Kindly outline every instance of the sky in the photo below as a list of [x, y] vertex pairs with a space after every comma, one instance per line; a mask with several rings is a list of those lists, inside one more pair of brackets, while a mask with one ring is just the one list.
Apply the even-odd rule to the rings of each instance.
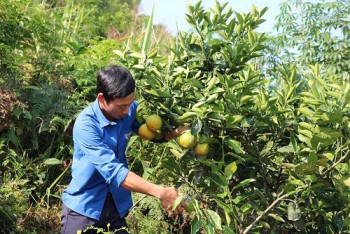
[[[186, 31], [191, 28], [185, 19], [185, 14], [188, 13], [187, 5], [188, 3], [195, 4], [199, 0], [141, 0], [140, 12], [146, 15], [150, 15], [153, 7], [154, 7], [154, 24], [158, 24], [160, 23], [166, 25], [168, 29], [171, 33], [175, 35], [177, 31], [177, 27], [180, 30]], [[279, 5], [287, 0], [219, 0], [220, 4], [228, 2], [228, 6], [225, 7], [231, 6], [233, 10], [239, 13], [247, 13], [251, 11], [253, 3], [260, 11], [264, 7], [268, 6], [268, 9], [263, 18], [267, 20], [262, 24], [261, 24], [257, 30], [259, 32], [272, 32], [275, 18], [280, 12]], [[202, 6], [204, 6], [205, 10], [208, 10], [215, 7], [215, 0], [202, 0]]]

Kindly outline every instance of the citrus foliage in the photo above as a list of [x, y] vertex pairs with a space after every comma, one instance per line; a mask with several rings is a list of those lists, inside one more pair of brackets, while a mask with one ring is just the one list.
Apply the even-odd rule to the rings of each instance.
[[[167, 219], [153, 200], [139, 201], [128, 219], [136, 233], [146, 227], [151, 231], [225, 233], [330, 233], [349, 232], [350, 225], [349, 214], [349, 110], [350, 86], [347, 81], [346, 58], [347, 24], [336, 22], [335, 29], [342, 29], [345, 38], [339, 40], [328, 40], [325, 31], [299, 35], [275, 45], [294, 45], [296, 39], [307, 39], [313, 46], [315, 42], [326, 42], [320, 47], [314, 46], [311, 55], [306, 53], [311, 47], [303, 47], [295, 65], [282, 56], [277, 58], [269, 70], [263, 69], [258, 60], [268, 53], [265, 49], [274, 41], [255, 31], [263, 21], [263, 15], [267, 9], [258, 10], [254, 6], [251, 12], [239, 14], [224, 4], [217, 3], [215, 8], [207, 11], [198, 3], [189, 6], [187, 20], [194, 27], [191, 32], [178, 34], [170, 45], [170, 54], [165, 54], [162, 36], [152, 37], [152, 15], [142, 36], [132, 36], [124, 27], [132, 25], [132, 32], [142, 31], [138, 20], [131, 17], [133, 1], [46, 1], [12, 0], [0, 2], [0, 71], [1, 111], [0, 141], [1, 175], [0, 204], [1, 230], [12, 231], [26, 212], [28, 222], [20, 225], [29, 233], [39, 226], [58, 231], [32, 212], [37, 210], [47, 217], [53, 214], [40, 208], [29, 209], [29, 204], [44, 204], [46, 210], [50, 205], [59, 203], [60, 194], [66, 182], [71, 156], [71, 128], [75, 113], [95, 98], [95, 72], [109, 63], [122, 65], [130, 69], [137, 81], [138, 116], [141, 120], [152, 114], [158, 114], [166, 128], [170, 130], [181, 125], [188, 126], [197, 143], [207, 145], [203, 150], [205, 157], [196, 152], [195, 144], [182, 148], [178, 138], [161, 145], [132, 136], [127, 149], [131, 168], [148, 180], [177, 186], [188, 205], [187, 214], [180, 220]], [[338, 20], [346, 6], [340, 1], [326, 6], [318, 4], [315, 9], [328, 9]], [[313, 6], [308, 9], [310, 20], [325, 11], [313, 12]], [[340, 57], [336, 57], [338, 41], [341, 45]], [[125, 24], [126, 19], [132, 19], [132, 24]], [[336, 66], [331, 66], [334, 59], [338, 61]], [[150, 220], [138, 222], [134, 218]], [[289, 22], [279, 19], [284, 26]], [[11, 106], [5, 103], [13, 99]]]
[[191, 213], [192, 234], [202, 229], [209, 233], [221, 232], [226, 233], [271, 232], [336, 232], [349, 230], [349, 187], [345, 185], [348, 177], [349, 129], [348, 125], [349, 97], [350, 86], [338, 78], [331, 81], [324, 76], [324, 69], [318, 64], [301, 71], [293, 64], [283, 64], [274, 71], [277, 75], [273, 81], [265, 79], [266, 75], [254, 66], [254, 59], [264, 54], [267, 39], [263, 34], [259, 34], [254, 31], [262, 21], [262, 17], [266, 9], [258, 10], [254, 7], [249, 14], [239, 14], [217, 3], [216, 8], [206, 12], [200, 2], [189, 6], [188, 22], [193, 26], [193, 32], [179, 34], [172, 45], [170, 56], [166, 59], [157, 55], [157, 46], [145, 51], [128, 48], [115, 51], [123, 65], [128, 67], [136, 77], [138, 83], [141, 109], [147, 114], [157, 112], [162, 118], [169, 130], [181, 125], [190, 126], [192, 134], [209, 143], [210, 149], [206, 158], [196, 158], [192, 148], [184, 149], [179, 146], [177, 141], [172, 141], [167, 144], [168, 156], [161, 159], [162, 166], [168, 170], [168, 174], [187, 195]]

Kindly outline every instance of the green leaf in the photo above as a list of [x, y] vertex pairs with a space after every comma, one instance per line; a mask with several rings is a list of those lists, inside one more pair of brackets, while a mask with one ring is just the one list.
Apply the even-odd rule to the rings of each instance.
[[178, 118], [179, 120], [183, 120], [187, 119], [191, 117], [197, 116], [197, 113], [195, 112], [187, 112], [185, 113]]
[[224, 210], [226, 221], [228, 226], [230, 226], [231, 220], [229, 213], [225, 210]]
[[196, 135], [201, 131], [202, 127], [202, 121], [201, 123], [200, 119], [197, 118], [197, 120], [193, 122], [191, 129], [191, 134], [195, 136]]
[[[314, 105], [320, 105], [321, 103], [322, 102], [316, 99], [304, 98], [300, 98], [303, 104]], [[301, 109], [300, 107], [299, 109]]]
[[215, 212], [211, 210], [207, 210], [207, 213], [208, 215], [215, 225], [215, 229], [221, 230], [222, 229], [221, 224], [221, 217]]
[[319, 146], [322, 147], [326, 147], [332, 145], [334, 143], [332, 137], [330, 135], [320, 132], [322, 133], [318, 133], [313, 136], [310, 142], [311, 142], [311, 144], [315, 149]]
[[300, 180], [294, 180], [296, 179], [289, 181], [289, 185], [290, 184], [297, 186], [304, 186], [304, 183]]
[[281, 163], [282, 166], [288, 169], [293, 169], [291, 170], [295, 169], [296, 165], [291, 163]]
[[189, 45], [189, 49], [194, 52], [196, 53], [200, 53], [202, 50], [201, 46], [197, 44], [192, 43], [192, 44]]
[[216, 93], [211, 95], [207, 98], [206, 103], [209, 103], [213, 101], [217, 100], [218, 96], [218, 94]]
[[43, 163], [47, 165], [61, 165], [62, 163], [62, 161], [56, 158], [49, 158], [45, 160], [44, 161]]
[[214, 88], [216, 84], [220, 81], [218, 77], [217, 76], [213, 76], [213, 78], [211, 73], [209, 73], [208, 76], [208, 80], [206, 90], [209, 91], [213, 88]]
[[194, 211], [195, 211], [195, 205], [198, 205], [198, 201], [197, 203], [195, 199], [191, 199], [190, 202], [188, 202], [186, 210], [189, 214], [190, 213]]
[[340, 110], [335, 110], [331, 113], [329, 113], [330, 117], [330, 119], [331, 119], [333, 123], [341, 123], [344, 115], [342, 111]]
[[237, 167], [236, 162], [233, 162], [231, 163], [225, 167], [225, 174], [227, 178], [231, 178], [231, 177], [233, 174], [237, 169]]
[[287, 212], [288, 216], [288, 220], [295, 221], [299, 220], [301, 217], [301, 212], [296, 203], [294, 202], [290, 202], [288, 205]]
[[313, 112], [308, 108], [298, 108], [297, 110], [302, 114], [306, 116], [307, 117], [312, 117], [313, 116]]
[[342, 87], [336, 84], [327, 84], [327, 86], [328, 86], [335, 89], [339, 91], [342, 91]]
[[176, 208], [182, 201], [184, 199], [183, 195], [180, 195], [174, 202], [172, 206], [172, 210], [173, 212]]
[[28, 85], [30, 86], [25, 86], [21, 87], [21, 89], [26, 90], [26, 89], [37, 90], [41, 90], [41, 88], [37, 86], [32, 86]]
[[200, 107], [206, 103], [205, 101], [201, 101], [193, 105], [192, 110], [196, 109], [194, 108], [199, 108]]
[[297, 135], [298, 139], [302, 142], [306, 143], [309, 147], [311, 147], [310, 138], [307, 137], [301, 134]]
[[154, 168], [149, 167], [148, 163], [146, 161], [142, 160], [141, 159], [141, 163], [143, 167], [143, 173], [142, 178], [146, 179], [146, 181], [149, 177], [150, 176], [151, 176], [154, 171]]
[[308, 163], [311, 164], [316, 164], [318, 159], [318, 155], [314, 152], [310, 152], [309, 156], [308, 157]]
[[289, 146], [284, 146], [276, 150], [279, 152], [282, 153], [294, 153], [294, 148], [292, 146], [288, 145]]
[[142, 46], [142, 50], [143, 54], [146, 54], [149, 48], [151, 40], [152, 32], [153, 23], [154, 7], [152, 7], [152, 11], [148, 20], [146, 29], [144, 39], [143, 37]]
[[261, 156], [263, 156], [267, 154], [267, 153], [271, 151], [272, 148], [274, 143], [273, 141], [269, 141], [264, 147], [260, 153]]
[[304, 130], [308, 130], [312, 132], [314, 132], [314, 126], [312, 124], [305, 122], [299, 122], [298, 125], [299, 128]]
[[343, 219], [342, 215], [336, 214], [334, 217], [334, 222], [336, 225], [338, 230], [342, 230], [344, 226], [345, 222]]
[[299, 133], [305, 136], [306, 136], [306, 137], [311, 139], [313, 137], [313, 133], [311, 131], [307, 130], [298, 130], [298, 134]]
[[16, 108], [13, 110], [13, 114], [17, 117], [17, 120], [23, 112], [20, 108]]
[[140, 70], [144, 70], [145, 69], [144, 65], [140, 64], [136, 64], [132, 66], [133, 69]]
[[248, 184], [256, 181], [257, 180], [250, 178], [252, 179], [246, 179], [242, 181], [237, 185], [232, 188], [232, 190], [234, 190], [238, 188], [242, 187]]
[[144, 90], [144, 92], [152, 96], [165, 98], [169, 98], [173, 96], [172, 95], [165, 91], [159, 90], [155, 91], [157, 90], [152, 89], [150, 90]]
[[185, 154], [180, 153], [179, 151], [174, 149], [170, 149], [170, 150], [174, 156], [178, 159], [183, 158], [181, 157]]
[[113, 50], [113, 53], [117, 54], [118, 56], [124, 59], [124, 53], [119, 50]]
[[193, 79], [189, 79], [188, 81], [190, 85], [199, 89], [202, 89], [203, 88], [203, 84], [198, 80], [194, 78]]
[[201, 221], [196, 218], [197, 219], [192, 220], [191, 225], [191, 234], [195, 234], [201, 229], [202, 223]]
[[271, 229], [271, 226], [267, 223], [263, 221], [259, 221], [259, 225], [260, 224], [266, 229]]
[[245, 95], [247, 96], [243, 96], [240, 100], [240, 103], [241, 105], [244, 104], [249, 101], [253, 99], [253, 96], [249, 95]]
[[160, 97], [165, 98], [169, 98], [173, 97], [169, 92], [161, 90], [159, 90], [157, 91]]
[[236, 18], [237, 18], [239, 23], [242, 23], [243, 21], [243, 17], [240, 15], [242, 14], [240, 14], [236, 12], [235, 11]]
[[215, 172], [211, 173], [211, 179], [217, 184], [221, 186], [227, 186], [228, 182], [226, 178], [222, 175]]
[[243, 153], [243, 151], [241, 147], [239, 142], [235, 140], [232, 139], [230, 140], [225, 141], [225, 142], [229, 147], [230, 148], [233, 150], [237, 153]]
[[333, 153], [327, 152], [325, 153], [322, 154], [322, 155], [327, 158], [331, 161], [333, 161], [335, 156], [334, 155]]
[[140, 53], [134, 52], [131, 53], [127, 55], [130, 56], [134, 58], [141, 59], [145, 57]]
[[251, 204], [247, 202], [248, 203], [244, 203], [240, 208], [241, 211], [246, 214], [252, 209], [252, 205]]
[[13, 143], [14, 145], [18, 146], [19, 144], [19, 140], [17, 136], [14, 128], [12, 126], [8, 131], [7, 135], [8, 141]]
[[269, 213], [268, 216], [271, 217], [276, 220], [284, 223], [285, 222], [283, 218], [275, 214]]
[[226, 117], [226, 126], [229, 127], [238, 126], [236, 125], [242, 121], [244, 117], [241, 115], [229, 115], [224, 117]]
[[253, 46], [255, 42], [255, 39], [253, 34], [255, 33], [249, 30], [248, 33], [248, 38], [250, 46]]
[[138, 140], [138, 136], [131, 136], [127, 144], [127, 146], [125, 152], [127, 152], [130, 147], [135, 141], [137, 138]]

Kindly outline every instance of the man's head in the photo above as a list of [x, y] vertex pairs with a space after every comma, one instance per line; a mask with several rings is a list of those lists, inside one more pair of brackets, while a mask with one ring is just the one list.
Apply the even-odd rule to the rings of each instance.
[[109, 66], [105, 69], [98, 72], [97, 79], [97, 94], [102, 93], [106, 101], [109, 102], [115, 98], [122, 98], [127, 96], [135, 91], [135, 82], [130, 72], [126, 69], [122, 67], [113, 65], [114, 66]]
[[112, 120], [122, 118], [128, 114], [130, 105], [131, 105], [134, 99], [135, 82], [130, 72], [124, 68], [117, 66], [108, 66], [107, 68], [98, 72], [97, 79], [97, 97], [99, 101], [100, 107], [107, 119]]

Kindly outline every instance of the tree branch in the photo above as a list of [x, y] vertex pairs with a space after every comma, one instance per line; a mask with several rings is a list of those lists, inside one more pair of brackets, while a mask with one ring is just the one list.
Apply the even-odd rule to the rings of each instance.
[[299, 187], [297, 190], [287, 193], [280, 197], [279, 197], [268, 207], [247, 227], [243, 232], [243, 234], [244, 234], [248, 233], [253, 226], [264, 216], [280, 201], [284, 199], [289, 196], [299, 192], [303, 190], [302, 189], [307, 187], [307, 185], [306, 185]]
[[348, 155], [350, 151], [349, 149], [344, 156], [343, 156], [335, 163], [325, 171], [321, 174], [319, 178], [322, 178], [332, 170], [339, 164], [344, 160], [345, 160], [345, 159]]

